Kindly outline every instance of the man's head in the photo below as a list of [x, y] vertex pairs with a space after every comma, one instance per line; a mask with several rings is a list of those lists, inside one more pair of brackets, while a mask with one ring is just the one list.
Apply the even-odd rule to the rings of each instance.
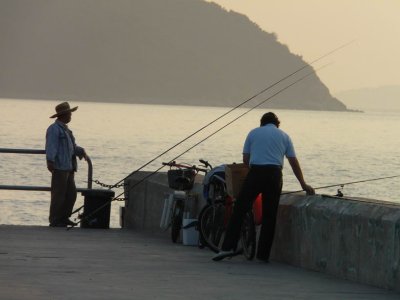
[[57, 119], [66, 124], [70, 122], [71, 120], [71, 116], [73, 111], [76, 111], [78, 107], [70, 108], [70, 106], [68, 102], [63, 102], [55, 107], [56, 113], [49, 118], [56, 118], [57, 116]]
[[268, 124], [273, 124], [277, 127], [279, 127], [280, 122], [277, 116], [272, 112], [268, 112], [263, 115], [260, 121], [260, 126], [264, 126]]

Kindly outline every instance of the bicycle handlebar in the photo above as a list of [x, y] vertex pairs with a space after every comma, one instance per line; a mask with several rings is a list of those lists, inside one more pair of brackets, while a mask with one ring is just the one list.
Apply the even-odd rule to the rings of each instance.
[[207, 173], [208, 170], [206, 169], [200, 168], [195, 165], [179, 164], [178, 164], [174, 161], [170, 161], [172, 162], [162, 162], [162, 165], [172, 167], [182, 168], [187, 169], [192, 169], [196, 171], [197, 172], [202, 172]]
[[207, 168], [213, 169], [212, 168], [212, 166], [209, 162], [202, 159], [199, 159], [199, 163], [200, 162]]

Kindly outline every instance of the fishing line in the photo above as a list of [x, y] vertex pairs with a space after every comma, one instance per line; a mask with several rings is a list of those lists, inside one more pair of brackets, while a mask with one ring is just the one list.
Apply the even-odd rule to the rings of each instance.
[[[400, 177], [400, 175], [396, 175], [392, 176], [382, 177], [379, 178], [369, 179], [357, 181], [350, 182], [338, 184], [331, 185], [318, 187], [314, 188], [314, 190], [327, 188], [341, 186], [349, 185], [354, 184], [367, 182], [380, 180], [392, 178]], [[299, 190], [297, 191], [285, 192], [280, 195], [282, 195], [291, 194], [301, 192], [305, 190]]]
[[[314, 74], [318, 71], [328, 66], [328, 64], [321, 67], [314, 71], [314, 70], [301, 77], [289, 85], [281, 89], [267, 98], [245, 112], [235, 118], [209, 135], [192, 146], [168, 162], [171, 162], [179, 158], [200, 144], [216, 134], [248, 113], [266, 102], [272, 98], [286, 90], [297, 83], [301, 81], [309, 76]], [[151, 173], [145, 176], [140, 180], [134, 184], [128, 189], [96, 209], [89, 214], [90, 215], [85, 216], [73, 226], [66, 228], [68, 229], [72, 228], [96, 213], [108, 205], [119, 197], [128, 192], [165, 167], [163, 164], [162, 166], [157, 169]]]
[[129, 177], [135, 174], [153, 162], [157, 159], [164, 155], [198, 133], [216, 122], [222, 118], [250, 101], [278, 84], [299, 72], [304, 69], [309, 67], [313, 64], [341, 49], [346, 47], [353, 43], [356, 40], [353, 40], [336, 48], [323, 55], [300, 68], [295, 71], [272, 84], [260, 91], [238, 105], [229, 110], [210, 122], [205, 125], [175, 144], [143, 165], [113, 185], [107, 186], [111, 189], [115, 188], [122, 182]]

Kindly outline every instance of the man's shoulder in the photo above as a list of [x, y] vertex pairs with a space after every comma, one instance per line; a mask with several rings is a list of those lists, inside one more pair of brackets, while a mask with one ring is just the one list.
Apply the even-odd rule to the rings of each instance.
[[290, 143], [291, 139], [288, 133], [287, 133], [283, 130], [282, 129], [275, 126], [269, 126], [267, 129], [270, 135], [283, 140]]
[[276, 130], [280, 132], [282, 135], [289, 136], [284, 130], [280, 128], [276, 128]]
[[57, 122], [53, 122], [55, 123], [50, 124], [48, 128], [47, 127], [47, 132], [57, 132], [61, 130], [62, 129], [58, 123]]
[[249, 134], [251, 134], [258, 131], [260, 128], [261, 127], [257, 127], [252, 129], [249, 131]]
[[262, 131], [261, 127], [256, 127], [249, 131], [248, 136], [249, 137], [257, 136], [260, 132], [261, 131]]

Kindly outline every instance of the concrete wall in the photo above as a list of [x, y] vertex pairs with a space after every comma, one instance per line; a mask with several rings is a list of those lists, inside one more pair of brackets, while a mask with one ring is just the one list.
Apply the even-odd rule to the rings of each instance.
[[[125, 228], [148, 231], [152, 233], [163, 233], [164, 231], [160, 229], [160, 223], [161, 217], [163, 210], [165, 195], [174, 191], [168, 187], [168, 181], [166, 173], [161, 172], [154, 175], [143, 181], [144, 178], [148, 176], [151, 172], [140, 172], [125, 180], [125, 196], [127, 200], [125, 204], [124, 218], [123, 223]], [[197, 216], [205, 202], [205, 201], [202, 197], [202, 175], [197, 175], [193, 191], [195, 197], [188, 212], [193, 216]]]
[[400, 291], [400, 205], [371, 200], [360, 200], [322, 196], [314, 196], [289, 195], [281, 197], [273, 256], [275, 260], [301, 267], [331, 274], [351, 280]]
[[[375, 200], [339, 198], [321, 195], [309, 196], [302, 194], [282, 195], [279, 209], [276, 233], [272, 255], [273, 260], [329, 274], [359, 282], [400, 291], [400, 205]], [[140, 230], [145, 230], [155, 233], [161, 233], [159, 226], [163, 205], [164, 194], [171, 191], [168, 187], [166, 173], [160, 173], [131, 189], [129, 189], [147, 174], [143, 172], [126, 181], [127, 198], [124, 221], [125, 227]], [[205, 202], [199, 198], [193, 213], [197, 213]], [[196, 189], [201, 195], [201, 185], [197, 184]]]

